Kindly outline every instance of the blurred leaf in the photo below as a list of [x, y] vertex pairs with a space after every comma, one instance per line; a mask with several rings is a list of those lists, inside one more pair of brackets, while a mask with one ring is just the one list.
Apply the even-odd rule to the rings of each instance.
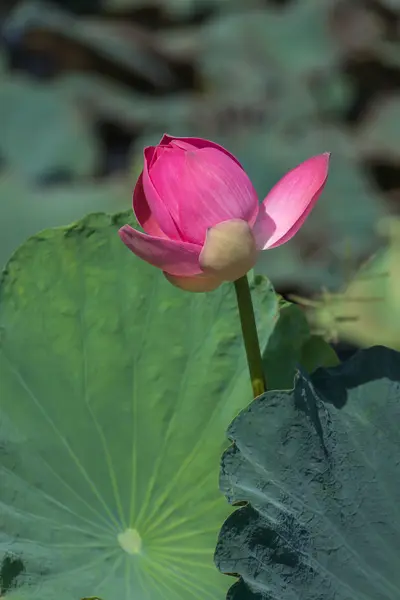
[[396, 161], [400, 161], [400, 95], [386, 96], [378, 101], [369, 112], [358, 134], [356, 139], [360, 153], [367, 157], [376, 157], [389, 162], [392, 160]]
[[166, 55], [174, 58], [178, 60], [192, 61], [197, 65], [197, 58], [202, 46], [202, 32], [201, 28], [195, 25], [187, 25], [184, 27], [169, 27], [166, 29], [160, 29], [157, 37], [160, 50]]
[[399, 6], [398, 0], [381, 0], [382, 3], [389, 8], [393, 10], [398, 10]]
[[[134, 8], [142, 8], [152, 6], [162, 8], [163, 12], [171, 18], [180, 19], [189, 18], [198, 11], [220, 6], [224, 7], [236, 3], [232, 0], [103, 0], [103, 4], [106, 9], [125, 11]], [[250, 4], [254, 0], [249, 0]]]
[[[198, 104], [191, 93], [170, 94], [167, 98], [160, 98], [143, 94], [120, 84], [116, 84], [104, 77], [95, 75], [68, 74], [60, 77], [55, 84], [56, 90], [71, 102], [85, 105], [90, 111], [91, 116], [102, 118], [119, 123], [129, 131], [144, 130], [149, 131], [159, 128], [163, 132], [168, 123], [168, 129], [182, 127], [191, 118], [195, 121], [196, 108]], [[144, 148], [140, 137], [136, 144], [140, 154]]]
[[71, 37], [78, 40], [91, 47], [104, 56], [124, 66], [139, 73], [155, 84], [166, 86], [173, 82], [173, 74], [163, 59], [152, 51], [150, 37], [134, 26], [124, 26], [118, 23], [108, 23], [88, 21], [81, 21], [70, 33]]
[[[149, 5], [149, 0], [133, 0], [102, 0], [102, 5], [106, 11], [108, 10], [124, 12], [131, 9], [135, 9], [141, 7], [147, 3]], [[156, 5], [156, 1], [152, 3]]]
[[[384, 64], [397, 69], [400, 67], [400, 63], [399, 40], [388, 39], [384, 39], [379, 42], [376, 47], [375, 52], [382, 62]], [[396, 2], [399, 0], [395, 0]]]
[[47, 227], [66, 225], [90, 212], [103, 210], [110, 212], [128, 208], [131, 203], [132, 185], [129, 181], [109, 180], [104, 180], [97, 183], [79, 184], [41, 188], [33, 188], [17, 176], [4, 173], [0, 178], [0, 219], [2, 235], [0, 237], [0, 270], [12, 253], [26, 238]]
[[382, 249], [365, 264], [350, 283], [339, 294], [326, 294], [319, 298], [314, 307], [308, 307], [308, 314], [313, 327], [329, 338], [339, 339], [361, 346], [369, 346], [375, 344], [379, 344], [400, 350], [400, 273], [399, 269], [400, 261], [400, 230], [396, 219], [389, 222], [390, 242], [388, 247]]
[[315, 77], [311, 88], [314, 101], [314, 112], [321, 117], [328, 119], [342, 117], [348, 110], [349, 106], [352, 106], [356, 99], [356, 93], [353, 82], [348, 78], [344, 78], [340, 70], [336, 68], [329, 71], [322, 76]]
[[371, 48], [375, 48], [382, 41], [385, 31], [384, 21], [380, 17], [378, 9], [374, 10], [374, 4], [366, 2], [349, 2], [346, 0], [334, 0], [331, 5], [332, 37], [335, 37], [336, 43], [343, 58], [347, 56], [360, 56], [371, 51]]
[[171, 83], [173, 75], [161, 56], [154, 52], [152, 45], [151, 36], [141, 29], [132, 25], [109, 21], [97, 20], [93, 17], [78, 18], [49, 3], [32, 0], [28, 0], [18, 4], [9, 16], [4, 25], [4, 32], [10, 39], [22, 35], [30, 29], [43, 28], [63, 35], [70, 39], [75, 40], [87, 46], [102, 56], [115, 62], [132, 71], [136, 71], [155, 84], [164, 85]]
[[4, 51], [0, 46], [0, 82], [6, 75], [6, 71], [7, 63], [6, 56]]
[[305, 86], [304, 76], [332, 67], [336, 60], [335, 46], [327, 32], [328, 27], [328, 12], [324, 4], [316, 0], [297, 0], [282, 12], [272, 9], [239, 11], [230, 15], [221, 15], [204, 26], [203, 31], [203, 45], [200, 61], [205, 80], [212, 82], [212, 86], [226, 92], [226, 86], [236, 93], [246, 92], [251, 96], [261, 85], [261, 90], [270, 74], [280, 81], [295, 79], [298, 87]]
[[2, 83], [0, 90], [0, 153], [11, 167], [24, 176], [34, 178], [59, 172], [82, 176], [92, 174], [98, 164], [99, 148], [89, 122], [50, 84], [39, 84], [23, 79], [11, 78]]

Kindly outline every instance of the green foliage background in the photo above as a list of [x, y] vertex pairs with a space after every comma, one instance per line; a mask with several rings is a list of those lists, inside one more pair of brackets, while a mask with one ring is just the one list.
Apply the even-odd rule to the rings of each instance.
[[332, 152], [331, 174], [324, 196], [295, 240], [262, 256], [257, 271], [268, 275], [279, 289], [311, 293], [327, 286], [337, 290], [346, 275], [382, 243], [375, 228], [380, 217], [398, 212], [399, 170], [398, 127], [400, 110], [399, 85], [398, 5], [387, 0], [362, 0], [352, 3], [341, 0], [149, 0], [72, 0], [48, 2], [6, 1], [1, 13], [0, 80], [0, 218], [2, 226], [0, 260], [2, 264], [25, 236], [46, 226], [63, 224], [94, 210], [120, 210], [130, 205], [130, 192], [140, 166], [143, 145], [157, 141], [164, 131], [178, 135], [197, 135], [217, 140], [237, 154], [253, 179], [261, 199], [286, 171], [311, 155], [327, 150]]
[[[332, 341], [344, 340], [364, 347], [377, 342], [399, 348], [398, 268], [400, 248], [394, 216], [399, 214], [400, 167], [399, 134], [400, 112], [399, 7], [397, 1], [387, 0], [84, 0], [23, 1], [5, 0], [0, 8], [0, 268], [13, 258], [4, 276], [0, 312], [3, 319], [0, 340], [24, 372], [31, 364], [24, 354], [27, 348], [38, 361], [44, 352], [51, 355], [55, 372], [67, 366], [60, 358], [72, 345], [72, 331], [65, 327], [58, 343], [65, 344], [59, 357], [52, 356], [52, 336], [59, 336], [57, 317], [47, 324], [39, 301], [33, 305], [28, 299], [45, 294], [51, 305], [48, 278], [58, 272], [38, 251], [32, 239], [13, 255], [26, 238], [51, 227], [66, 226], [90, 213], [113, 213], [130, 209], [132, 188], [140, 170], [143, 145], [157, 142], [163, 133], [200, 136], [218, 141], [238, 156], [252, 178], [262, 200], [272, 185], [288, 170], [309, 156], [328, 150], [332, 152], [331, 174], [322, 198], [297, 237], [284, 246], [262, 254], [255, 273], [268, 275], [278, 292], [297, 292], [306, 310], [275, 297], [272, 290], [261, 300], [273, 302], [264, 316], [273, 329], [261, 324], [265, 364], [271, 387], [289, 389], [298, 363], [310, 372], [320, 365], [336, 365], [337, 357], [317, 333]], [[59, 555], [51, 555], [52, 543], [68, 544], [63, 531], [57, 543], [44, 528], [41, 545], [29, 519], [21, 524], [20, 514], [9, 512], [0, 533], [1, 573], [1, 591], [12, 599], [21, 600], [20, 590], [11, 590], [13, 578], [44, 577], [43, 597], [55, 598], [55, 583], [69, 600], [77, 591], [68, 587], [77, 556], [70, 552], [71, 563], [64, 565]], [[3, 361], [0, 425], [0, 449], [9, 477], [18, 456], [19, 480], [30, 501], [38, 498], [47, 484], [38, 466], [43, 456], [60, 466], [46, 444], [40, 447], [44, 427], [23, 394], [17, 395], [8, 378], [6, 392]], [[216, 475], [220, 435], [233, 416], [230, 404], [217, 424], [211, 475]], [[37, 235], [42, 252], [52, 238], [91, 223], [96, 238], [97, 219], [109, 222], [104, 215], [82, 225]], [[7, 496], [0, 496], [0, 519], [16, 503], [15, 490], [8, 479]], [[92, 275], [114, 278], [103, 244], [103, 260], [92, 266]], [[97, 450], [83, 420], [84, 442], [91, 466], [96, 465]], [[235, 410], [246, 404], [244, 353], [236, 376], [243, 379]], [[47, 409], [53, 410], [50, 391], [60, 385], [42, 376]], [[64, 317], [76, 318], [79, 311], [66, 301], [57, 305]], [[94, 593], [99, 572], [87, 570], [86, 593]], [[220, 361], [240, 347], [237, 338], [221, 349]], [[214, 511], [213, 539], [227, 507]], [[122, 258], [133, 265], [133, 258], [115, 237]], [[21, 570], [17, 553], [22, 552], [29, 562], [28, 571]], [[7, 564], [11, 539], [14, 543], [17, 560]], [[76, 424], [64, 419], [66, 441]], [[379, 252], [355, 275], [357, 269], [375, 251]], [[74, 275], [72, 266], [64, 272], [66, 280]], [[47, 342], [39, 326], [46, 322]], [[221, 321], [226, 328], [230, 317], [224, 314]], [[105, 430], [109, 423], [99, 407]], [[36, 545], [30, 554], [27, 549], [33, 538]], [[173, 458], [181, 460], [182, 446]], [[100, 306], [109, 308], [105, 295]], [[90, 564], [87, 550], [82, 559]], [[42, 516], [50, 517], [41, 504]], [[153, 278], [161, 275], [150, 268]], [[101, 316], [98, 328], [107, 320]]]

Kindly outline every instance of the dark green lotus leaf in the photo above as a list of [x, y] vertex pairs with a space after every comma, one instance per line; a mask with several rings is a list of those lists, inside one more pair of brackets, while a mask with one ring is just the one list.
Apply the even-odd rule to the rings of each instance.
[[265, 371], [268, 378], [268, 389], [283, 389], [292, 388], [297, 365], [300, 358], [303, 346], [310, 337], [310, 329], [306, 318], [301, 308], [294, 304], [288, 302], [281, 298], [279, 303], [280, 305], [279, 316], [273, 332], [269, 339], [264, 355], [263, 360]]
[[301, 307], [279, 297], [279, 315], [274, 329], [269, 339], [263, 355], [263, 360], [268, 389], [292, 389], [296, 370], [299, 365], [311, 373], [321, 366], [334, 366], [340, 362], [332, 346], [321, 337], [311, 334], [309, 325], [304, 312]]
[[301, 349], [300, 365], [305, 368], [308, 373], [312, 373], [321, 366], [330, 367], [336, 366], [341, 363], [335, 351], [332, 347], [323, 337], [316, 335], [311, 335], [303, 345]]
[[319, 369], [311, 379], [302, 372], [297, 374], [294, 390], [269, 392], [257, 399], [232, 422], [227, 434], [234, 444], [223, 455], [220, 481], [222, 490], [230, 503], [247, 502], [227, 519], [221, 530], [215, 557], [218, 568], [223, 572], [241, 576], [228, 593], [228, 600], [397, 600], [400, 594], [399, 550], [400, 546], [400, 427], [400, 352], [377, 346], [360, 352], [347, 362], [329, 369]]
[[[218, 488], [219, 459], [226, 446], [225, 430], [231, 420], [252, 398], [233, 285], [224, 285], [211, 294], [189, 294], [172, 287], [158, 270], [137, 259], [119, 240], [116, 230], [129, 219], [126, 214], [113, 217], [97, 213], [69, 227], [44, 231], [22, 244], [7, 265], [0, 288], [0, 561], [10, 553], [24, 563], [15, 598], [26, 600], [75, 600], [96, 595], [105, 600], [215, 600], [224, 598], [230, 582], [214, 567], [213, 556], [219, 528], [230, 509]], [[268, 282], [256, 280], [252, 288], [263, 347], [273, 330], [278, 308], [276, 296]]]

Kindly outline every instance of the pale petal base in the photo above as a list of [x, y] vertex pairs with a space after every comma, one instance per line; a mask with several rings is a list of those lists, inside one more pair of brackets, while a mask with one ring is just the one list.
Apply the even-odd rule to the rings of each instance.
[[201, 267], [205, 274], [219, 278], [224, 281], [234, 281], [245, 275], [247, 272], [253, 268], [256, 262], [258, 253], [254, 236], [250, 227], [246, 221], [237, 219], [222, 222], [208, 230], [206, 240], [203, 248], [200, 254], [199, 261]]
[[198, 293], [212, 291], [216, 289], [223, 283], [222, 280], [211, 275], [199, 275], [191, 277], [178, 277], [165, 272], [164, 275], [168, 281], [176, 287], [186, 291]]

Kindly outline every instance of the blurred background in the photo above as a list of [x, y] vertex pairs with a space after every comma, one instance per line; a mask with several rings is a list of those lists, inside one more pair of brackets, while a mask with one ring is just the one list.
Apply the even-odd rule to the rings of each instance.
[[[324, 194], [303, 229], [289, 244], [262, 254], [257, 270], [269, 276], [279, 293], [319, 299], [306, 306], [314, 323], [327, 337], [366, 343], [353, 333], [346, 334], [347, 323], [359, 322], [361, 309], [367, 305], [383, 314], [382, 278], [389, 276], [385, 257], [372, 270], [373, 284], [362, 290], [343, 308], [343, 297], [358, 268], [379, 249], [388, 247], [388, 228], [381, 223], [395, 222], [400, 210], [400, 0], [54, 0], [50, 2], [0, 0], [0, 263], [3, 267], [13, 250], [28, 236], [44, 228], [67, 224], [89, 212], [127, 210], [131, 205], [131, 191], [141, 167], [143, 145], [157, 142], [165, 131], [178, 136], [200, 136], [217, 141], [236, 154], [252, 178], [261, 199], [285, 172], [313, 154], [332, 151], [331, 173]], [[371, 267], [366, 278], [371, 282]]]

